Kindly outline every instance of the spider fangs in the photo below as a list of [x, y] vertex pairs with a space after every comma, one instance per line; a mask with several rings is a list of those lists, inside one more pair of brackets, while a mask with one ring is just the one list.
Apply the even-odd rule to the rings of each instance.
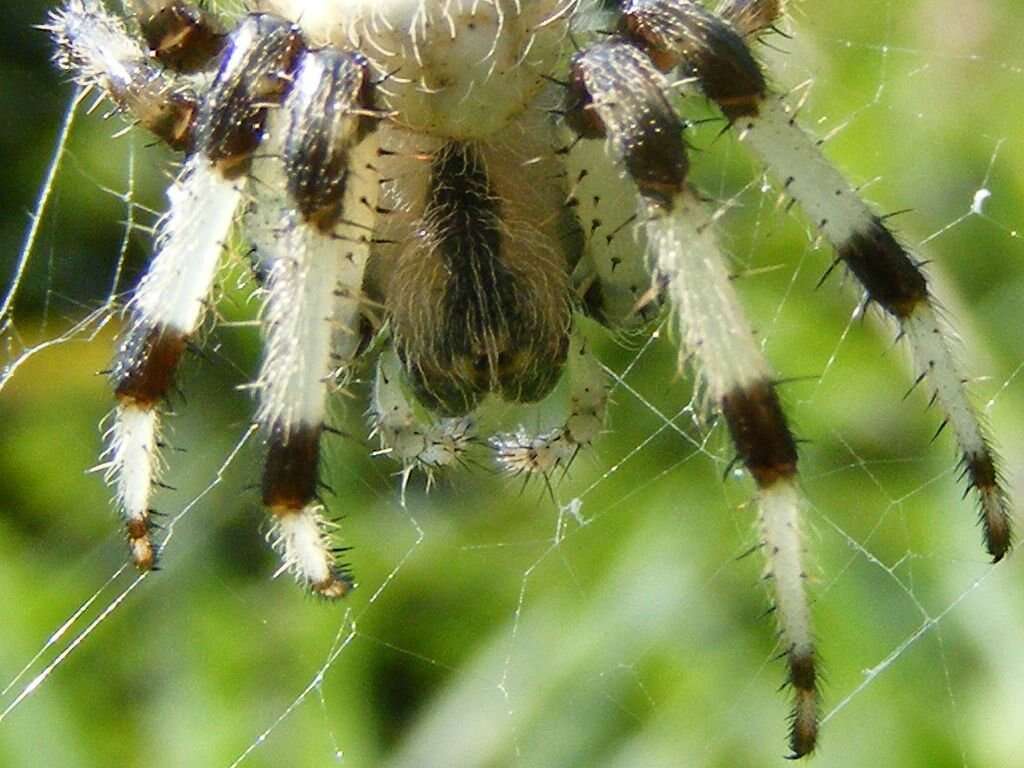
[[[521, 403], [545, 397], [567, 367], [570, 408], [563, 425], [547, 433], [493, 437], [499, 462], [512, 472], [546, 472], [565, 464], [600, 432], [607, 400], [605, 375], [572, 325], [574, 312], [586, 312], [613, 329], [643, 324], [664, 294], [679, 319], [686, 352], [695, 360], [713, 406], [722, 412], [739, 458], [758, 485], [761, 538], [794, 699], [790, 746], [793, 758], [809, 754], [816, 745], [818, 709], [814, 646], [801, 564], [796, 446], [775, 391], [774, 378], [736, 298], [706, 204], [687, 182], [688, 158], [673, 98], [694, 88], [704, 93], [801, 206], [874, 302], [897, 320], [955, 433], [969, 485], [979, 496], [986, 548], [999, 561], [1011, 546], [1010, 518], [992, 452], [966, 395], [918, 266], [801, 129], [783, 98], [772, 92], [750, 47], [784, 12], [778, 0], [726, 0], [715, 13], [690, 0], [624, 0], [610, 12], [582, 0], [494, 0], [434, 3], [421, 0], [264, 0], [226, 32], [211, 15], [182, 0], [129, 1], [142, 42], [96, 0], [71, 0], [49, 19], [60, 65], [185, 156], [148, 272], [136, 289], [113, 375], [117, 405], [104, 465], [116, 490], [135, 564], [145, 570], [155, 565], [149, 506], [158, 477], [159, 412], [186, 346], [197, 331], [230, 227], [240, 217], [264, 288], [265, 357], [257, 383], [267, 446], [262, 500], [275, 519], [284, 562], [319, 596], [342, 597], [353, 585], [331, 546], [317, 493], [319, 452], [328, 395], [364, 350], [383, 346], [370, 406], [383, 449], [406, 466], [431, 472], [458, 462], [473, 440], [472, 410], [490, 393]], [[608, 29], [565, 60], [573, 20], [604, 13]]]

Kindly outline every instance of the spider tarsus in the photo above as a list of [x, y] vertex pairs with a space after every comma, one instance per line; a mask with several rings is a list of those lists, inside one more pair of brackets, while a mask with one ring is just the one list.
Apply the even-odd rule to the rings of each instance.
[[817, 747], [819, 708], [818, 683], [814, 651], [799, 652], [792, 649], [788, 654], [789, 674], [788, 683], [792, 687], [794, 699], [790, 731], [790, 754], [787, 759], [797, 759], [810, 755]]
[[1013, 531], [1006, 497], [1001, 485], [999, 472], [990, 452], [970, 455], [965, 454], [963, 460], [968, 482], [967, 491], [973, 490], [978, 494], [980, 506], [979, 517], [982, 526], [986, 549], [995, 564], [1003, 559], [1013, 546]]
[[327, 580], [310, 584], [310, 589], [314, 595], [331, 602], [346, 597], [358, 586], [349, 573], [337, 570]]

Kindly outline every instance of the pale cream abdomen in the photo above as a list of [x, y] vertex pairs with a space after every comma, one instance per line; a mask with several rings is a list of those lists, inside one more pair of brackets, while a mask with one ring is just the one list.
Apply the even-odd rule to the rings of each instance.
[[527, 108], [557, 68], [571, 10], [578, 0], [455, 0], [443, 3], [425, 3], [419, 0], [264, 0], [260, 7], [297, 20], [312, 43], [326, 43], [365, 54], [382, 80], [378, 91], [385, 107], [395, 112], [394, 121], [413, 130], [456, 139], [484, 138], [498, 132]]

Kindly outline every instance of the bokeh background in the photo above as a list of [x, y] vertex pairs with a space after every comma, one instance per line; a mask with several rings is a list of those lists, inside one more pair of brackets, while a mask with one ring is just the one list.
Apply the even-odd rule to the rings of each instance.
[[[722, 476], [730, 457], [722, 431], [699, 417], [689, 378], [676, 375], [671, 331], [624, 341], [594, 336], [607, 365], [629, 375], [616, 392], [609, 433], [552, 491], [507, 481], [486, 467], [446, 478], [428, 496], [414, 480], [403, 503], [393, 465], [373, 456], [362, 417], [365, 383], [338, 401], [338, 421], [352, 435], [331, 445], [326, 472], [361, 587], [344, 604], [322, 605], [279, 578], [255, 487], [261, 450], [253, 438], [219, 471], [248, 428], [254, 404], [239, 385], [252, 379], [259, 357], [256, 305], [240, 268], [225, 274], [219, 311], [225, 321], [186, 368], [170, 436], [168, 483], [156, 506], [178, 519], [160, 571], [124, 595], [133, 582], [106, 489], [93, 467], [110, 398], [104, 377], [118, 323], [106, 300], [133, 285], [146, 261], [148, 234], [174, 159], [144, 136], [111, 138], [123, 125], [100, 109], [76, 119], [11, 314], [0, 333], [0, 657], [0, 766], [259, 766], [621, 768], [783, 765], [786, 703], [758, 557], [741, 557], [756, 540], [748, 479]], [[1024, 602], [1019, 555], [994, 569], [985, 561], [971, 501], [961, 501], [954, 451], [923, 386], [908, 396], [909, 368], [892, 326], [872, 314], [854, 319], [857, 290], [838, 273], [819, 289], [814, 286], [831, 259], [734, 140], [709, 123], [694, 131], [696, 176], [706, 192], [732, 204], [721, 225], [750, 314], [786, 384], [783, 395], [801, 436], [815, 620], [825, 667], [825, 727], [816, 766], [1019, 766], [1024, 749]], [[929, 263], [934, 290], [961, 331], [960, 352], [1003, 454], [1007, 483], [1022, 498], [1024, 367], [1024, 195], [1024, 49], [1017, 0], [810, 0], [792, 4], [787, 33], [762, 51], [785, 89], [803, 84], [803, 119], [869, 197]], [[51, 3], [29, 0], [6, 5], [0, 32], [0, 277], [6, 295], [72, 91], [48, 61], [48, 40], [37, 28]], [[41, 684], [31, 682], [103, 611], [110, 611]]]

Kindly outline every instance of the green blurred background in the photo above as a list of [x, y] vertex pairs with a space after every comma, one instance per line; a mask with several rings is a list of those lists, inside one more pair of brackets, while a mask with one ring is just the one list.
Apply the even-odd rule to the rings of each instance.
[[[616, 393], [609, 434], [555, 488], [556, 504], [538, 484], [523, 489], [485, 469], [449, 477], [428, 495], [414, 481], [403, 507], [391, 464], [372, 456], [362, 419], [364, 384], [337, 411], [352, 436], [331, 445], [327, 472], [361, 589], [338, 606], [307, 599], [286, 577], [277, 579], [256, 489], [260, 446], [247, 442], [217, 482], [178, 522], [161, 570], [132, 591], [39, 686], [0, 721], [0, 766], [230, 766], [260, 766], [620, 768], [783, 765], [786, 706], [758, 557], [740, 557], [756, 540], [746, 478], [720, 479], [730, 454], [723, 435], [695, 418], [689, 380], [675, 375], [671, 333], [649, 343], [596, 340], [607, 364], [630, 375]], [[1024, 601], [1018, 555], [993, 570], [984, 559], [972, 501], [962, 501], [950, 435], [930, 441], [940, 419], [922, 388], [905, 399], [910, 370], [892, 327], [873, 315], [853, 321], [857, 291], [839, 275], [813, 289], [831, 256], [785, 208], [735, 140], [712, 124], [695, 133], [697, 177], [707, 193], [738, 203], [722, 222], [744, 297], [777, 370], [794, 378], [783, 393], [802, 438], [814, 612], [826, 674], [823, 742], [815, 766], [1024, 766]], [[934, 289], [962, 333], [961, 353], [1003, 453], [1008, 485], [1021, 487], [1024, 338], [1024, 196], [1024, 41], [1017, 0], [809, 0], [794, 5], [785, 38], [764, 52], [784, 88], [814, 79], [802, 117], [881, 211], [903, 211], [894, 224], [930, 263]], [[0, 398], [0, 679], [5, 709], [66, 645], [133, 582], [127, 571], [110, 582], [125, 554], [106, 488], [93, 473], [110, 396], [103, 377], [117, 321], [24, 358], [23, 350], [58, 337], [105, 303], [131, 219], [121, 290], [133, 285], [145, 263], [148, 236], [174, 158], [141, 136], [111, 139], [122, 123], [101, 120], [102, 108], [76, 121], [0, 351], [5, 370]], [[9, 282], [71, 93], [50, 64], [42, 23], [48, 2], [8, 3], [0, 33], [0, 146], [6, 167], [0, 190], [0, 274]], [[252, 398], [235, 387], [251, 379], [259, 358], [257, 331], [243, 321], [210, 333], [203, 358], [190, 360], [172, 426], [167, 490], [157, 507], [174, 516], [210, 485], [252, 418]], [[229, 321], [253, 319], [249, 290], [238, 270], [225, 277], [221, 313]], [[99, 590], [84, 614], [49, 648], [47, 638]], [[981, 213], [970, 213], [977, 192], [990, 191]]]

